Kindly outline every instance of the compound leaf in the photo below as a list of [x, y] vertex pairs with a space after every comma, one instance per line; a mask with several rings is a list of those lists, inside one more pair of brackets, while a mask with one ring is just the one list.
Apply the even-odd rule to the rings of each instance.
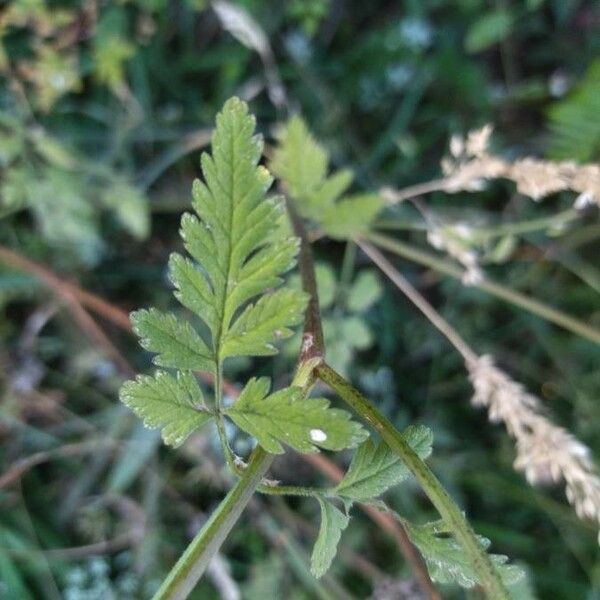
[[135, 381], [128, 381], [121, 387], [120, 398], [123, 403], [134, 411], [137, 416], [141, 418], [146, 426], [152, 428], [161, 428], [162, 437], [165, 443], [176, 447], [182, 444], [193, 431], [203, 426], [213, 417], [206, 407], [201, 390], [194, 376], [188, 372], [178, 372], [176, 378], [164, 371], [159, 370], [153, 377], [149, 376], [139, 375]]
[[284, 183], [300, 214], [317, 222], [331, 237], [343, 239], [357, 236], [364, 232], [369, 226], [382, 206], [383, 200], [375, 194], [359, 194], [348, 196], [343, 196], [352, 183], [353, 175], [349, 170], [342, 170], [328, 176], [329, 157], [326, 151], [313, 137], [303, 120], [298, 116], [294, 116], [280, 132], [279, 143], [271, 163], [271, 169]]
[[319, 447], [331, 450], [340, 450], [344, 448], [353, 447], [365, 439], [367, 433], [360, 424], [350, 420], [350, 414], [345, 411], [329, 407], [329, 401], [322, 398], [305, 398], [301, 389], [296, 387], [286, 388], [268, 395], [270, 383], [269, 378], [253, 378], [248, 382], [237, 401], [229, 408], [225, 412], [239, 427], [256, 438], [261, 446], [270, 453], [279, 454], [284, 452], [283, 443], [300, 452], [314, 452]]
[[306, 304], [305, 293], [276, 292], [259, 300], [238, 314], [247, 301], [282, 283], [281, 275], [293, 266], [298, 249], [297, 238], [276, 236], [283, 207], [281, 198], [265, 198], [273, 179], [266, 169], [258, 164], [262, 153], [262, 137], [254, 135], [255, 120], [248, 112], [247, 105], [236, 98], [231, 98], [217, 117], [217, 125], [212, 138], [212, 155], [204, 153], [201, 159], [204, 182], [196, 181], [193, 188], [193, 205], [197, 216], [183, 215], [181, 232], [187, 250], [199, 264], [199, 269], [190, 261], [176, 254], [170, 259], [170, 277], [177, 289], [176, 297], [203, 320], [210, 330], [215, 362], [219, 364], [228, 356], [272, 354], [274, 350], [272, 343], [280, 331], [287, 335], [288, 327], [299, 322]]
[[194, 312], [206, 325], [210, 333], [210, 347], [187, 321], [178, 321], [173, 314], [163, 314], [153, 309], [132, 314], [134, 329], [141, 338], [143, 347], [158, 354], [154, 361], [161, 366], [184, 369], [216, 370], [226, 356], [271, 354], [275, 351], [272, 344], [275, 339], [289, 335], [289, 327], [299, 322], [306, 304], [306, 295], [300, 291], [290, 292], [279, 291], [259, 300], [239, 314], [246, 302], [283, 282], [281, 275], [294, 266], [299, 242], [293, 235], [281, 236], [282, 199], [264, 197], [273, 180], [267, 170], [258, 164], [262, 150], [262, 138], [253, 135], [255, 122], [244, 103], [234, 97], [226, 103], [217, 118], [217, 125], [212, 140], [212, 156], [204, 152], [201, 162], [205, 182], [195, 181], [193, 189], [193, 204], [197, 217], [186, 213], [182, 218], [181, 233], [186, 249], [198, 264], [175, 253], [169, 258], [170, 277], [176, 289], [175, 295], [182, 305]]
[[281, 129], [279, 137], [279, 145], [274, 155], [271, 165], [272, 172], [285, 181], [291, 195], [295, 198], [300, 198], [309, 196], [316, 192], [322, 185], [327, 173], [329, 159], [327, 153], [311, 134], [302, 118], [298, 114], [289, 120], [285, 127]]
[[[368, 501], [378, 497], [390, 488], [400, 483], [408, 477], [410, 472], [401, 459], [383, 442], [375, 444], [370, 438], [358, 447], [353, 457], [349, 468], [343, 479], [334, 489], [334, 493], [345, 500], [360, 502]], [[426, 459], [431, 453], [433, 436], [431, 430], [424, 426], [414, 426], [410, 425], [402, 434], [405, 440], [418, 455], [422, 459]]]
[[349, 517], [328, 501], [318, 498], [321, 511], [321, 521], [318, 536], [314, 546], [311, 558], [311, 571], [315, 577], [319, 578], [324, 575], [329, 568], [337, 552], [337, 547], [343, 530], [345, 530], [349, 522]]

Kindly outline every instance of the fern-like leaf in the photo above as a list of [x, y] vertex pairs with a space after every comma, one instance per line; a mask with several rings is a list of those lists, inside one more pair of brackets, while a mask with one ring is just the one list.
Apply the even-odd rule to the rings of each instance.
[[154, 309], [138, 311], [132, 315], [133, 325], [145, 348], [158, 354], [154, 361], [161, 366], [188, 369], [217, 370], [227, 356], [270, 354], [274, 352], [273, 341], [291, 335], [290, 327], [299, 322], [306, 304], [306, 294], [280, 290], [262, 298], [239, 314], [250, 299], [282, 284], [282, 275], [294, 265], [299, 242], [294, 236], [276, 236], [283, 208], [281, 198], [266, 198], [265, 194], [273, 180], [264, 167], [258, 165], [262, 150], [262, 139], [254, 134], [255, 120], [248, 112], [246, 104], [235, 98], [225, 104], [217, 119], [217, 125], [212, 140], [212, 156], [204, 152], [201, 160], [204, 182], [196, 181], [193, 187], [193, 205], [197, 216], [186, 214], [182, 217], [181, 232], [187, 250], [196, 263], [175, 253], [169, 259], [169, 272], [177, 299], [204, 322], [210, 333], [210, 343], [206, 342], [189, 323], [177, 320], [173, 314], [163, 314]]
[[[311, 134], [302, 118], [298, 116], [293, 116], [279, 134], [279, 146], [274, 155], [271, 165], [272, 172], [285, 181], [291, 195], [295, 198], [309, 197], [318, 192], [322, 187], [327, 174], [329, 159], [327, 153]], [[351, 183], [351, 175], [350, 179], [340, 193]], [[298, 209], [302, 211], [303, 207], [299, 205]], [[298, 160], [301, 156], [302, 160]]]
[[338, 546], [343, 530], [345, 530], [349, 523], [349, 516], [345, 514], [341, 511], [329, 501], [318, 498], [321, 511], [321, 521], [318, 536], [314, 546], [311, 558], [311, 571], [315, 577], [320, 578], [326, 573], [336, 555]]
[[212, 348], [216, 366], [228, 356], [271, 354], [273, 339], [289, 335], [289, 327], [300, 320], [306, 302], [305, 295], [279, 293], [260, 299], [255, 305], [248, 307], [234, 324], [235, 315], [248, 300], [282, 283], [281, 275], [293, 266], [298, 249], [298, 240], [293, 237], [281, 238], [273, 244], [273, 235], [277, 228], [283, 207], [281, 198], [264, 198], [273, 179], [266, 169], [258, 164], [262, 151], [262, 138], [254, 135], [255, 120], [248, 112], [246, 104], [235, 98], [227, 102], [217, 118], [217, 126], [212, 139], [212, 155], [204, 153], [201, 160], [204, 182], [196, 181], [193, 190], [193, 206], [199, 218], [188, 215], [183, 216], [181, 230], [186, 248], [201, 266], [199, 271], [191, 262], [176, 254], [170, 258], [170, 276], [177, 289], [176, 297], [205, 322], [211, 333]]
[[271, 169], [284, 183], [288, 192], [293, 199], [301, 215], [315, 221], [332, 237], [342, 239], [354, 237], [364, 232], [368, 227], [382, 207], [383, 201], [377, 194], [360, 194], [343, 196], [351, 184], [353, 177], [351, 171], [343, 170], [328, 176], [329, 157], [326, 151], [313, 137], [303, 120], [298, 116], [294, 116], [280, 132], [279, 143], [271, 164]]
[[321, 398], [305, 398], [301, 389], [294, 387], [286, 388], [268, 395], [270, 385], [269, 378], [250, 379], [235, 403], [224, 412], [230, 418], [242, 429], [256, 438], [264, 449], [275, 454], [283, 453], [283, 443], [303, 453], [316, 451], [318, 446], [329, 450], [339, 450], [357, 445], [366, 438], [367, 432], [357, 423], [350, 420], [350, 414], [346, 411], [330, 408], [328, 400]]
[[206, 424], [213, 417], [205, 405], [202, 392], [194, 376], [187, 372], [179, 372], [176, 378], [164, 371], [158, 371], [153, 377], [140, 375], [133, 381], [126, 382], [121, 389], [120, 396], [121, 401], [134, 411], [136, 415], [142, 419], [145, 425], [152, 428], [159, 426], [162, 430], [162, 436], [165, 443], [176, 447], [182, 444], [192, 432]]
[[[370, 439], [360, 445], [353, 457], [349, 468], [343, 479], [334, 489], [334, 493], [346, 501], [355, 502], [365, 502], [377, 498], [390, 488], [400, 483], [408, 477], [410, 473], [408, 469], [395, 452], [390, 449], [388, 445], [383, 442], [376, 444]], [[409, 426], [403, 433], [404, 439], [418, 455], [421, 459], [425, 459], [431, 454], [433, 435], [429, 428], [422, 426]]]
[[[426, 562], [431, 578], [440, 583], [456, 583], [465, 588], [471, 588], [480, 583], [473, 569], [471, 562], [460, 545], [449, 533], [448, 529], [442, 521], [434, 522], [419, 526], [402, 521], [405, 525], [410, 538], [420, 551]], [[508, 556], [493, 554], [489, 556], [505, 585], [509, 586], [520, 580], [524, 576], [524, 572], [519, 566], [507, 564]], [[490, 542], [486, 537], [478, 536], [478, 540], [484, 548], [489, 547]]]
[[[258, 164], [262, 151], [262, 139], [254, 134], [255, 122], [243, 101], [233, 98], [224, 105], [212, 138], [212, 155], [204, 153], [201, 159], [203, 182], [195, 181], [193, 188], [193, 205], [196, 215], [184, 214], [181, 223], [181, 235], [191, 259], [175, 253], [169, 259], [169, 273], [178, 301], [197, 316], [205, 326], [202, 336], [189, 322], [155, 309], [136, 311], [131, 317], [135, 332], [140, 336], [142, 346], [155, 354], [154, 362], [160, 366], [183, 370], [209, 370], [215, 374], [215, 415], [220, 421], [224, 413], [243, 429], [254, 436], [267, 451], [281, 454], [284, 443], [302, 452], [316, 451], [318, 447], [336, 449], [355, 446], [365, 438], [365, 429], [351, 421], [348, 412], [329, 408], [328, 400], [306, 399], [299, 388], [288, 388], [269, 395], [269, 380], [250, 380], [235, 404], [223, 412], [221, 396], [223, 363], [228, 357], [269, 355], [276, 352], [274, 343], [293, 334], [291, 327], [301, 322], [308, 296], [299, 290], [284, 286], [282, 277], [295, 263], [300, 243], [284, 225], [282, 199], [265, 197], [273, 179], [266, 169]], [[181, 390], [182, 382], [188, 381], [188, 375], [179, 374], [177, 380], [161, 372], [156, 378], [142, 378], [123, 386], [122, 400], [151, 426], [162, 427], [166, 443], [178, 444], [208, 419]], [[317, 162], [313, 165], [318, 175], [324, 167]]]

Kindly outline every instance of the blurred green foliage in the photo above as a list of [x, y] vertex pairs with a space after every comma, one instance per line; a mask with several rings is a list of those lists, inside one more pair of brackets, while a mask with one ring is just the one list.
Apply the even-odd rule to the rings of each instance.
[[[494, 122], [505, 153], [587, 161], [600, 160], [599, 9], [590, 0], [409, 0], [403, 3], [320, 0], [281, 2], [246, 0], [236, 3], [259, 29], [237, 31], [202, 0], [10, 0], [0, 8], [0, 242], [127, 310], [153, 304], [172, 309], [164, 271], [167, 255], [178, 246], [177, 223], [198, 170], [198, 148], [207, 141], [203, 135], [223, 101], [234, 93], [248, 100], [268, 141], [274, 140], [275, 124], [299, 110], [329, 155], [332, 170], [348, 168], [356, 175], [351, 193], [427, 181], [439, 176], [439, 163], [451, 134]], [[231, 482], [214, 466], [217, 444], [210, 436], [187, 444], [176, 454], [163, 452], [156, 435], [138, 426], [115, 400], [124, 374], [34, 277], [0, 265], [0, 357], [3, 389], [0, 404], [0, 475], [24, 458], [41, 453], [46, 457], [0, 491], [0, 598], [147, 598]], [[417, 421], [433, 428], [437, 444], [431, 464], [483, 534], [494, 541], [493, 550], [526, 564], [538, 598], [588, 600], [600, 597], [600, 565], [594, 527], [578, 521], [558, 491], [533, 489], [512, 468], [514, 449], [506, 434], [467, 404], [471, 391], [458, 356], [401, 295], [376, 278], [372, 266], [341, 242], [323, 240], [316, 243], [325, 326], [331, 359], [371, 396], [400, 428]], [[599, 455], [600, 352], [594, 346], [479, 292], [401, 261], [398, 266], [478, 350], [491, 353], [546, 403], [555, 416]], [[368, 597], [374, 585], [368, 573], [343, 560], [318, 584], [310, 577], [305, 549], [319, 519], [312, 504], [297, 502], [292, 511], [259, 498], [250, 510], [254, 525], [244, 521], [223, 550], [243, 598], [338, 598], [341, 585], [357, 598]], [[491, 274], [508, 286], [537, 296], [598, 326], [597, 218], [558, 230], [553, 239], [536, 229], [489, 251]], [[538, 206], [511, 194], [509, 186], [498, 182], [479, 194], [431, 195], [427, 203], [441, 213], [497, 223], [551, 216], [573, 203], [559, 194]], [[400, 579], [410, 576], [391, 541], [366, 518], [358, 515], [345, 533], [345, 544], [390, 577]], [[420, 493], [391, 491], [388, 501], [418, 523], [436, 518]], [[101, 320], [101, 327], [137, 370], [149, 363], [127, 334]], [[285, 382], [291, 362], [283, 355], [272, 369], [259, 360], [238, 362], [240, 377], [259, 372]], [[390, 212], [412, 243], [425, 242], [412, 208], [401, 206]], [[312, 482], [316, 475], [288, 456], [276, 464], [274, 476]], [[194, 594], [197, 599], [219, 598], [214, 578], [208, 577]], [[448, 586], [444, 597], [465, 598], [457, 588]], [[83, 443], [77, 452], [63, 449]]]

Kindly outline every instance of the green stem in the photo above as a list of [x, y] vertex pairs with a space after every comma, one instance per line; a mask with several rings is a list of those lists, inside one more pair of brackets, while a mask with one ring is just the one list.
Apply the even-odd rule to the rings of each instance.
[[[321, 493], [319, 490], [292, 486], [275, 487], [266, 485], [263, 478], [275, 457], [257, 445], [248, 464], [242, 469], [232, 457], [232, 470], [239, 478], [235, 485], [217, 508], [172, 569], [152, 600], [185, 600], [203, 574], [211, 559], [216, 553], [239, 518], [254, 492], [259, 491], [275, 494], [282, 493], [313, 496]], [[314, 378], [313, 369], [320, 359], [314, 358], [308, 361], [299, 363], [292, 384], [303, 388], [307, 394]], [[224, 436], [222, 422], [218, 432]], [[217, 382], [220, 396], [220, 382], [222, 378], [218, 377]], [[225, 448], [230, 448], [225, 437]]]
[[[600, 345], [600, 332], [591, 325], [580, 321], [561, 311], [546, 305], [541, 302], [490, 280], [484, 279], [472, 285], [478, 288], [547, 320], [569, 331], [594, 342]], [[383, 235], [373, 233], [366, 236], [376, 245], [419, 264], [426, 266], [456, 279], [461, 280], [464, 274], [464, 270], [417, 248]]]
[[227, 465], [231, 472], [239, 475], [241, 471], [237, 464], [236, 456], [228, 442], [225, 428], [225, 424], [223, 415], [220, 411], [216, 411], [215, 418], [220, 445]]
[[331, 488], [319, 488], [303, 486], [283, 485], [271, 485], [263, 484], [256, 489], [260, 493], [267, 495], [274, 495], [297, 496], [319, 498], [329, 497], [331, 494]]
[[488, 598], [495, 600], [509, 600], [510, 597], [489, 557], [477, 539], [474, 532], [466, 520], [461, 511], [423, 460], [416, 454], [390, 421], [367, 399], [347, 381], [325, 363], [316, 368], [316, 375], [338, 393], [341, 398], [359, 415], [377, 431], [388, 445], [402, 460], [415, 477], [430, 500], [462, 546], [469, 558], [482, 586], [485, 590]]
[[475, 237], [484, 240], [505, 235], [515, 235], [534, 232], [541, 230], [548, 229], [552, 227], [561, 226], [581, 218], [582, 214], [578, 211], [573, 209], [568, 209], [559, 213], [544, 217], [510, 223], [502, 223], [494, 226], [486, 227], [475, 227], [473, 232]]
[[[487, 226], [472, 226], [471, 237], [481, 242], [497, 237], [508, 235], [516, 235], [535, 232], [553, 227], [565, 225], [582, 217], [582, 213], [574, 209], [568, 209], [559, 213], [539, 218]], [[428, 227], [426, 223], [418, 221], [403, 219], [386, 219], [377, 221], [373, 224], [375, 228], [381, 230], [388, 230], [401, 231], [405, 230], [418, 231], [426, 231]]]
[[215, 375], [215, 417], [218, 435], [223, 454], [227, 465], [232, 472], [238, 474], [235, 454], [231, 448], [227, 439], [223, 414], [222, 415], [223, 405], [223, 372], [222, 363], [217, 353], [217, 369]]
[[153, 598], [153, 600], [184, 600], [193, 589], [214, 556], [239, 518], [250, 499], [262, 480], [273, 460], [274, 456], [257, 446], [247, 466], [239, 480], [223, 500], [177, 562]]

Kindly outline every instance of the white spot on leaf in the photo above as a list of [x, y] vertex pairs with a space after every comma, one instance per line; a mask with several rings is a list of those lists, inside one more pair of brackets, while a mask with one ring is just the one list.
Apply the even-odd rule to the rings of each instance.
[[327, 434], [323, 431], [320, 429], [311, 429], [310, 432], [310, 437], [313, 442], [317, 442], [317, 443], [326, 441], [327, 439]]

